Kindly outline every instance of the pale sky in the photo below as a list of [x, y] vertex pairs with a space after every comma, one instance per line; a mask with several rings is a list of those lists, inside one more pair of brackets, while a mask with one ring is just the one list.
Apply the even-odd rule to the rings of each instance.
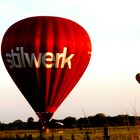
[[[67, 18], [72, 20], [83, 26], [87, 31], [90, 37], [93, 51], [90, 63], [86, 71], [81, 79], [76, 86], [54, 114], [53, 119], [63, 119], [68, 116], [73, 116], [77, 118], [84, 117], [84, 113], [87, 116], [94, 115], [98, 113], [103, 113], [109, 116], [113, 116], [127, 113], [134, 116], [136, 111], [139, 116], [140, 114], [140, 86], [135, 79], [135, 76], [140, 70], [140, 1], [138, 0], [58, 0], [26, 0], [22, 1], [16, 0], [0, 0], [0, 43], [5, 32], [12, 24], [21, 19], [33, 16], [57, 16]], [[32, 116], [35, 120], [39, 120], [35, 113], [11, 79], [0, 57], [0, 122], [11, 122], [17, 119], [20, 119], [26, 121], [28, 117]]]

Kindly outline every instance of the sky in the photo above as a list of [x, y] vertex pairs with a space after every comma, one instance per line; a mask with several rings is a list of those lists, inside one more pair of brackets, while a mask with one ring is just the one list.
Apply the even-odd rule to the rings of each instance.
[[[56, 111], [53, 117], [55, 119], [63, 119], [69, 116], [73, 116], [77, 118], [94, 115], [99, 113], [103, 113], [108, 116], [115, 116], [121, 114], [140, 115], [140, 86], [135, 79], [135, 75], [140, 72], [140, 15], [139, 17], [140, 9], [140, 0], [66, 0], [26, 0], [22, 1], [16, 0], [0, 0], [0, 44], [1, 44], [4, 33], [12, 24], [22, 19], [33, 16], [57, 16], [70, 19], [76, 22], [85, 28], [90, 37], [92, 45], [92, 55], [91, 60], [87, 68], [85, 73], [66, 99]], [[3, 63], [1, 56], [0, 57], [0, 122], [11, 122], [20, 119], [27, 122], [28, 117], [33, 117], [36, 121], [38, 118], [33, 110], [16, 86], [9, 75]]]

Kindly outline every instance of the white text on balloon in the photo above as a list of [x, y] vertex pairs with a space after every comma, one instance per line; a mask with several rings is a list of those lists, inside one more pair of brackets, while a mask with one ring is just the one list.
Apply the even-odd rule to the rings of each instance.
[[12, 68], [26, 68], [28, 65], [30, 68], [34, 66], [37, 68], [40, 68], [41, 64], [45, 67], [48, 68], [53, 68], [51, 67], [60, 68], [64, 68], [65, 64], [67, 64], [69, 69], [71, 69], [71, 59], [73, 58], [74, 54], [69, 54], [71, 55], [67, 56], [67, 47], [64, 47], [63, 52], [64, 53], [56, 53], [56, 57], [52, 52], [39, 53], [38, 58], [35, 53], [30, 53], [32, 54], [26, 53], [24, 52], [24, 48], [22, 47], [16, 47], [16, 52], [14, 52], [14, 48], [13, 50], [12, 48], [10, 53], [6, 53], [7, 62], [9, 63], [9, 67]]

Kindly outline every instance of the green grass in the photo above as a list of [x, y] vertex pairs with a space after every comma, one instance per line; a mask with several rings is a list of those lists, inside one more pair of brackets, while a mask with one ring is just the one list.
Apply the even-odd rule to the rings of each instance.
[[[54, 138], [54, 140], [60, 140], [60, 138], [61, 136], [63, 140], [72, 140], [72, 135], [74, 136], [75, 140], [86, 140], [87, 135], [89, 136], [90, 140], [103, 140], [104, 135], [103, 130], [103, 128], [84, 128], [81, 130], [77, 128], [73, 128], [75, 129], [50, 129], [48, 133], [46, 132], [43, 133], [43, 138], [46, 140], [51, 140], [53, 134]], [[109, 127], [109, 134], [110, 140], [140, 140], [140, 132], [139, 127]], [[27, 137], [32, 134], [32, 136], [33, 140], [39, 140], [40, 138], [40, 131], [36, 130], [10, 130], [8, 131], [0, 131], [0, 139], [7, 140], [12, 140], [16, 139], [16, 135], [17, 135], [21, 138], [25, 138], [25, 136]]]

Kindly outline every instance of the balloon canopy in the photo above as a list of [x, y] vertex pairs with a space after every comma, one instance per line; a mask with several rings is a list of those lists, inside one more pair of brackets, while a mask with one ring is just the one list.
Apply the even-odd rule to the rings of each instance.
[[136, 79], [139, 84], [140, 82], [140, 73], [137, 73], [136, 75]]
[[3, 38], [2, 42], [1, 51], [3, 60], [7, 70], [15, 83], [23, 95], [32, 107], [42, 121], [48, 121], [56, 110], [64, 100], [74, 87], [84, 72], [89, 62], [91, 55], [91, 44], [90, 39], [85, 29], [75, 22], [68, 19], [58, 17], [44, 16], [38, 16], [36, 17], [32, 17], [21, 20], [12, 25], [6, 32]]

